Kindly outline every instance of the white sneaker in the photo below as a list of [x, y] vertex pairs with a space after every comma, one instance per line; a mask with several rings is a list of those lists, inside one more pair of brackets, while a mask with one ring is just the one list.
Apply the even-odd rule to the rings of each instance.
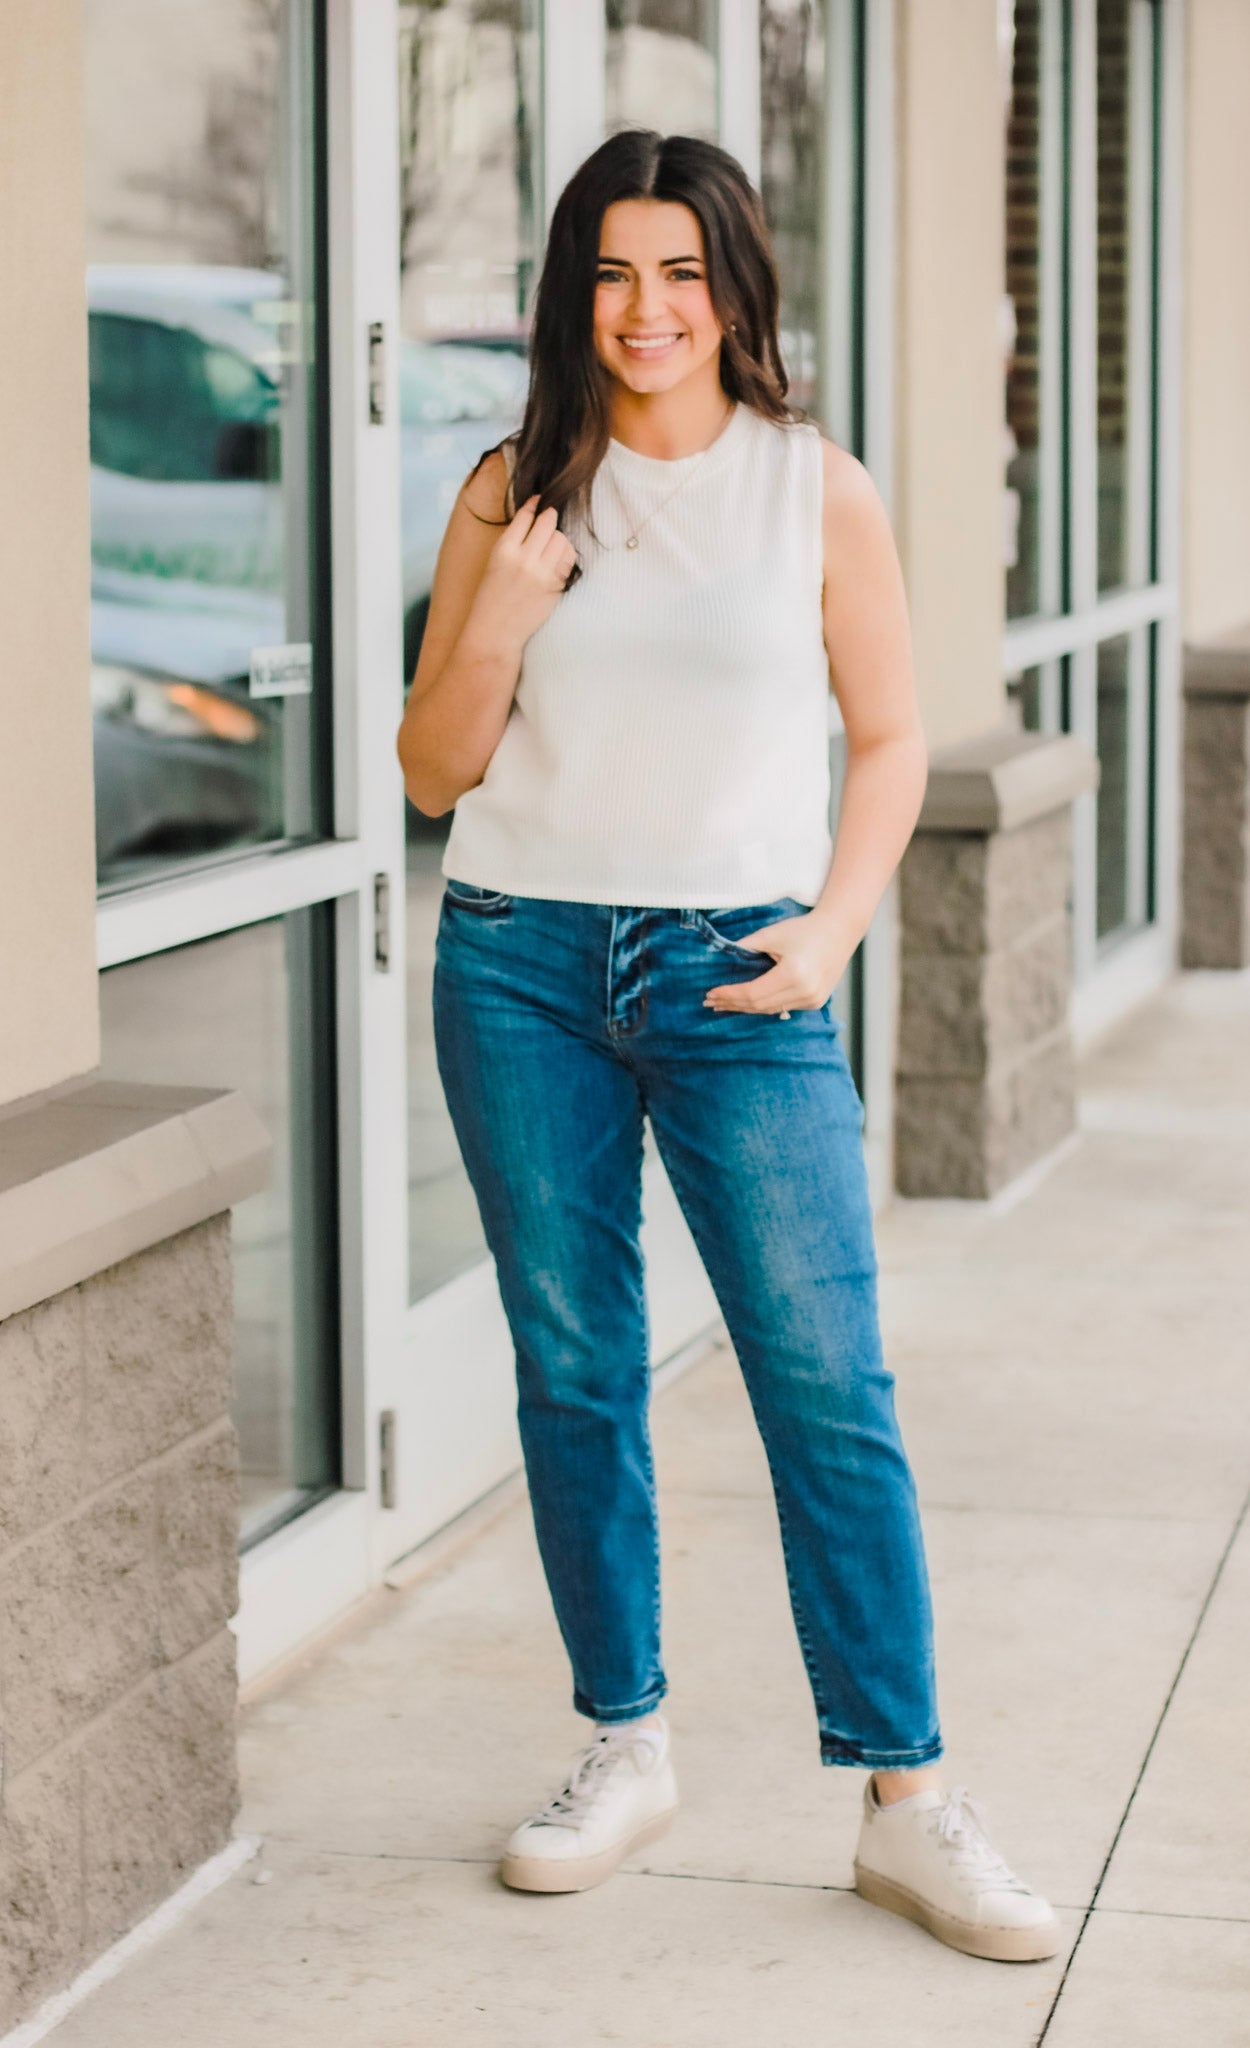
[[499, 1874], [513, 1888], [547, 1892], [579, 1891], [603, 1882], [634, 1849], [666, 1831], [677, 1805], [677, 1788], [670, 1756], [668, 1723], [658, 1716], [648, 1738], [627, 1723], [602, 1731], [580, 1751], [563, 1791], [519, 1825], [505, 1843]]
[[1062, 1945], [1062, 1930], [1049, 1904], [1013, 1873], [987, 1840], [982, 1811], [961, 1786], [946, 1796], [931, 1788], [894, 1805], [880, 1805], [872, 1774], [865, 1785], [863, 1819], [854, 1863], [856, 1891], [870, 1902], [918, 1922], [940, 1940], [968, 1954], [1005, 1961], [1041, 1959], [1055, 1954]]

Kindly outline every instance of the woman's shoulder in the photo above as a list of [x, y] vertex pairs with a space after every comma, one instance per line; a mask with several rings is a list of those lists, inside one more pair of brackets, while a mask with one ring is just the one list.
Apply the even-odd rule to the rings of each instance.
[[777, 419], [751, 409], [757, 434], [776, 448], [789, 451], [802, 450], [804, 461], [810, 461], [817, 450], [826, 487], [841, 493], [852, 493], [870, 479], [865, 468], [852, 454], [827, 436], [818, 421], [800, 412]]
[[821, 519], [822, 549], [827, 581], [832, 575], [835, 562], [845, 572], [858, 575], [895, 547], [888, 511], [868, 468], [860, 459], [822, 434], [820, 440], [822, 475], [822, 498]]
[[818, 421], [795, 413], [784, 419], [770, 419], [759, 413], [754, 415], [760, 433], [769, 438], [784, 459], [786, 455], [819, 468], [821, 494], [826, 513], [853, 517], [881, 504], [876, 487], [866, 466], [851, 452], [827, 436]]
[[828, 438], [817, 428], [822, 469], [823, 494], [826, 510], [851, 516], [880, 504], [879, 493], [868, 469], [852, 452]]
[[516, 434], [508, 437], [496, 447], [485, 452], [462, 486], [462, 496], [471, 509], [486, 519], [497, 520], [505, 516], [505, 499], [514, 469]]

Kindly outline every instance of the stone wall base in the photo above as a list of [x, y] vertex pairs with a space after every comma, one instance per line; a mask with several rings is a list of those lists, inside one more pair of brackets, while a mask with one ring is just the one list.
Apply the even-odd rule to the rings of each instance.
[[899, 1078], [895, 1112], [899, 1193], [914, 1197], [987, 1198], [1063, 1140], [1075, 1126], [1075, 1081], [1071, 1044], [1066, 1030], [1016, 1064], [981, 1080]]
[[239, 1801], [235, 1756], [235, 1638], [227, 1623], [237, 1604], [238, 1458], [228, 1406], [231, 1374], [230, 1218], [223, 1213], [0, 1324], [0, 1539], [0, 1680], [4, 1733], [4, 1776], [0, 1807], [0, 2028], [6, 2028], [126, 1931], [228, 1840]]
[[1184, 967], [1234, 969], [1250, 965], [1250, 627], [1210, 646], [1186, 648], [1184, 662], [1182, 917], [1180, 957]]
[[[239, 1802], [235, 1727], [239, 1496], [238, 1449], [231, 1413], [233, 1336], [230, 1200], [264, 1182], [269, 1140], [240, 1096], [96, 1083], [0, 1120], [0, 1154], [10, 1171], [0, 1193], [0, 2022], [2, 2036], [122, 1936], [229, 1841]], [[96, 1268], [97, 1247], [129, 1240], [140, 1247]], [[153, 1240], [162, 1217], [196, 1215], [200, 1218]], [[41, 1275], [82, 1276], [32, 1299]]]
[[1009, 729], [934, 760], [925, 809], [900, 869], [901, 969], [895, 1116], [895, 1181], [903, 1196], [986, 1198], [1063, 1140], [1075, 1124], [1075, 1070], [1068, 1020], [1070, 993], [1071, 799], [1096, 779], [1096, 763], [1079, 743]]

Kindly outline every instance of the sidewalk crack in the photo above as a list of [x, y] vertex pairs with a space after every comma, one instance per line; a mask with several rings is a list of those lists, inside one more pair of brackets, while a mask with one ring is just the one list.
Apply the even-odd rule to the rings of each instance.
[[1244, 1498], [1218, 1562], [1165, 1698], [1107, 1853], [1042, 2027], [1035, 2041], [1035, 2048], [1042, 2048], [1064, 1990], [1083, 1937], [1096, 1908], [1098, 1898], [1180, 1681], [1234, 1546], [1250, 1511], [1250, 1494], [1249, 1490]]

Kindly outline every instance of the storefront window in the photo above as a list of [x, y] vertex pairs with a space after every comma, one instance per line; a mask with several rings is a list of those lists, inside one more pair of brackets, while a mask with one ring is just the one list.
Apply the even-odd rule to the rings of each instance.
[[1064, 658], [1040, 663], [1016, 675], [1007, 677], [1008, 700], [1014, 715], [1025, 730], [1056, 734], [1069, 729], [1069, 697], [1070, 687], [1069, 664]]
[[1176, 606], [1156, 558], [1159, 423], [1155, 389], [1161, 294], [1162, 5], [1154, 0], [1002, 0], [999, 13], [1006, 108], [1007, 557], [1005, 641], [1008, 697], [1024, 726], [1043, 732], [1072, 732], [1099, 755], [1100, 789], [1081, 800], [1073, 899], [1077, 983], [1093, 975], [1100, 957], [1152, 922], [1160, 789], [1157, 771], [1159, 624]]
[[611, 134], [624, 127], [643, 126], [665, 134], [685, 134], [717, 140], [716, 0], [606, 0], [606, 133]]
[[232, 1214], [235, 1364], [233, 1413], [239, 1440], [242, 1483], [242, 1542], [252, 1542], [339, 1483], [339, 1411], [334, 1183], [335, 1097], [330, 906], [319, 905], [111, 969], [100, 976], [102, 1072], [107, 1079], [239, 1089], [273, 1138], [270, 1185], [237, 1205]]
[[315, 591], [317, 441], [312, 0], [243, 0], [190, 12], [151, 0], [86, 0], [87, 210], [92, 549], [91, 688], [95, 750], [98, 877], [103, 885], [122, 885], [252, 844], [312, 836], [328, 828]]
[[1026, 730], [1038, 731], [1043, 729], [1041, 670], [1035, 667], [1007, 680], [1008, 697], [1021, 727]]
[[[521, 422], [527, 388], [530, 309], [542, 239], [539, 211], [539, 32], [536, 0], [401, 0], [398, 12], [401, 249], [400, 434], [405, 688], [417, 666], [437, 552], [459, 487], [482, 453]], [[487, 1256], [480, 1220], [447, 1111], [435, 1061], [431, 999], [434, 946], [443, 886], [441, 862], [451, 818], [428, 818], [406, 803], [407, 852], [409, 1291], [415, 1301]]]
[[1153, 749], [1155, 726], [1153, 667], [1157, 655], [1155, 630], [1146, 628], [1105, 641], [1097, 649], [1096, 719], [1100, 780], [1096, 803], [1097, 912], [1096, 931], [1100, 943], [1141, 925], [1152, 914], [1151, 891], [1153, 848], [1149, 809], [1154, 773]]

